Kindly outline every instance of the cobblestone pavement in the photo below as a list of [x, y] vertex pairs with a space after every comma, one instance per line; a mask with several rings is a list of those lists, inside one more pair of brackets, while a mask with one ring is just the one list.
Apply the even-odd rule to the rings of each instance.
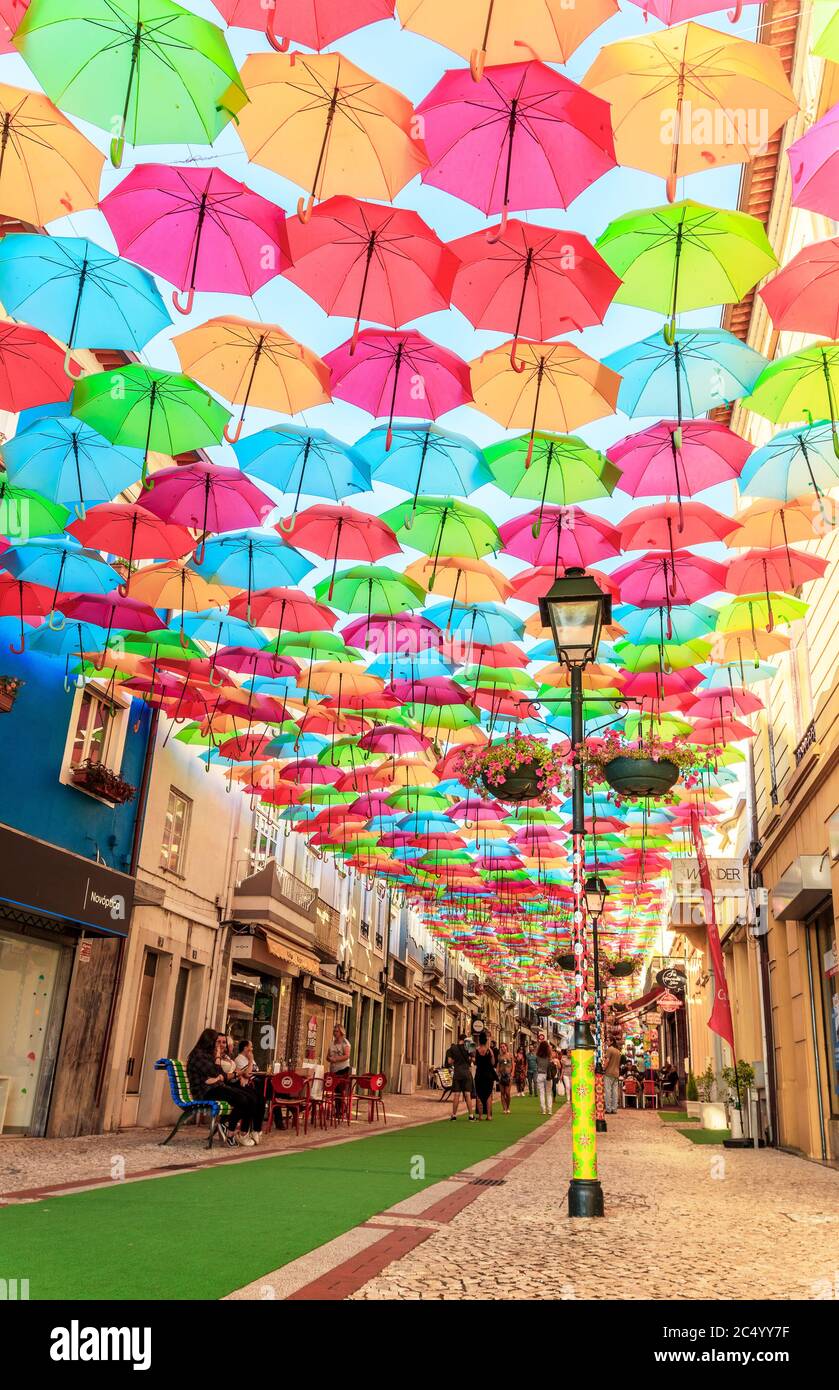
[[[166, 1148], [159, 1145], [171, 1127], [149, 1129], [132, 1128], [121, 1132], [75, 1138], [50, 1139], [0, 1136], [0, 1204], [5, 1196], [40, 1188], [89, 1182], [93, 1184], [156, 1169], [178, 1168], [211, 1162], [221, 1162], [250, 1155], [294, 1151], [321, 1143], [364, 1137], [386, 1127], [381, 1121], [367, 1122], [365, 1108], [361, 1107], [359, 1123], [325, 1131], [309, 1131], [309, 1135], [296, 1137], [293, 1131], [275, 1131], [257, 1148], [223, 1149], [217, 1141], [211, 1152], [206, 1149], [207, 1128], [186, 1124]], [[411, 1095], [387, 1096], [387, 1130], [444, 1118], [450, 1113], [450, 1106], [439, 1103], [439, 1092], [422, 1091]]]
[[355, 1299], [390, 1300], [497, 1298], [707, 1300], [839, 1298], [839, 1172], [774, 1150], [740, 1151], [691, 1144], [652, 1113], [623, 1112], [609, 1119], [609, 1134], [600, 1136], [599, 1165], [607, 1212], [601, 1220], [567, 1219], [566, 1198], [570, 1165], [570, 1135], [567, 1123], [505, 1178], [503, 1185], [492, 1187], [424, 1242], [350, 1296]]

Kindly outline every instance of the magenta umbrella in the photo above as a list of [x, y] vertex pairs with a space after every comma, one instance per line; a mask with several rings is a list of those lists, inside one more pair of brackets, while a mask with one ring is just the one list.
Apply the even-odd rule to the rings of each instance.
[[448, 71], [416, 109], [424, 124], [424, 140], [431, 164], [420, 175], [424, 181], [459, 197], [487, 213], [502, 213], [501, 225], [491, 235], [503, 235], [510, 211], [552, 207], [567, 208], [576, 197], [616, 164], [609, 104], [541, 62], [532, 61], [488, 67], [476, 84], [468, 68]]
[[731, 686], [732, 687], [699, 692], [692, 700], [686, 712], [692, 717], [721, 720], [738, 714], [747, 715], [758, 712], [764, 708], [764, 703], [757, 695], [743, 687]]
[[570, 566], [586, 567], [601, 560], [612, 558], [621, 552], [619, 532], [601, 518], [576, 507], [544, 506], [540, 514], [537, 509], [504, 523], [499, 529], [504, 551], [535, 566], [552, 565], [555, 573]]
[[431, 739], [415, 730], [399, 725], [381, 725], [362, 735], [358, 740], [358, 747], [368, 752], [385, 754], [394, 757], [423, 752], [431, 746]]
[[643, 11], [645, 23], [650, 15], [669, 26], [722, 10], [727, 10], [730, 21], [735, 24], [740, 19], [745, 0], [629, 0]]
[[787, 149], [792, 179], [792, 201], [795, 206], [836, 219], [839, 215], [839, 102]]
[[620, 586], [621, 601], [642, 608], [662, 607], [668, 609], [667, 638], [672, 637], [671, 609], [672, 605], [690, 605], [715, 592], [726, 590], [727, 566], [689, 552], [691, 551], [661, 552], [652, 551], [613, 571], [611, 576]]
[[101, 670], [111, 634], [114, 629], [135, 632], [148, 632], [158, 630], [162, 627], [161, 619], [150, 605], [142, 601], [121, 595], [118, 589], [105, 594], [85, 593], [71, 594], [61, 598], [56, 604], [56, 608], [72, 621], [95, 624], [105, 629], [101, 656], [94, 663], [97, 670]]
[[361, 647], [378, 655], [411, 656], [423, 651], [440, 649], [444, 640], [443, 630], [428, 619], [419, 614], [402, 613], [391, 616], [383, 615], [362, 616], [354, 620], [341, 629], [341, 636], [347, 645]]
[[173, 292], [173, 306], [183, 314], [190, 314], [196, 289], [250, 296], [291, 262], [283, 210], [216, 168], [181, 168], [158, 164], [138, 165], [100, 204], [115, 238], [120, 253], [187, 292], [185, 303]]
[[366, 410], [376, 417], [387, 417], [386, 450], [391, 447], [393, 419], [396, 415], [435, 420], [445, 412], [472, 401], [469, 365], [458, 356], [415, 331], [387, 332], [377, 329], [365, 329], [359, 334], [355, 346], [350, 339], [323, 358], [332, 373], [332, 394]]
[[165, 521], [177, 522], [200, 533], [200, 540], [195, 553], [196, 562], [200, 564], [203, 557], [203, 543], [208, 533], [220, 533], [260, 525], [275, 508], [275, 504], [237, 469], [198, 461], [192, 464], [164, 469], [154, 475], [155, 487], [145, 498], [146, 509]]
[[717, 484], [738, 478], [752, 449], [748, 442], [721, 423], [705, 419], [686, 421], [664, 420], [618, 442], [607, 450], [607, 456], [622, 472], [616, 487], [633, 496], [675, 496], [679, 500]]

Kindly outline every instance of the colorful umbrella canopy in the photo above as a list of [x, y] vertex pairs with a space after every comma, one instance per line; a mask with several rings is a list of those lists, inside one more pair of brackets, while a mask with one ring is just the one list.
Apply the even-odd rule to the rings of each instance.
[[218, 0], [216, 7], [229, 24], [264, 31], [273, 48], [285, 52], [291, 41], [319, 50], [358, 28], [393, 15], [395, 0], [352, 0], [351, 5], [345, 0]]
[[565, 63], [580, 44], [618, 9], [616, 0], [589, 0], [584, 7], [570, 6], [563, 0], [524, 0], [513, 7], [498, 0], [462, 0], [454, 6], [442, 0], [404, 0], [399, 10], [402, 25], [438, 42], [469, 60], [473, 78], [480, 81], [486, 61], [492, 64], [514, 63], [521, 57], [523, 48], [547, 62]]
[[724, 329], [678, 329], [669, 344], [663, 333], [653, 335], [607, 356], [603, 364], [622, 377], [617, 404], [629, 416], [652, 416], [675, 415], [679, 424], [684, 416], [697, 416], [747, 394], [753, 387], [765, 366], [765, 358]]
[[104, 157], [61, 113], [45, 95], [0, 83], [0, 193], [4, 212], [35, 226], [42, 226], [56, 218], [96, 205]]
[[140, 479], [142, 464], [142, 450], [119, 447], [111, 443], [82, 421], [71, 417], [45, 417], [31, 423], [3, 445], [3, 459], [8, 476], [17, 487], [30, 488], [84, 516], [86, 506], [110, 500]]
[[[163, 521], [171, 522], [197, 530], [203, 539], [209, 532], [225, 532], [260, 524], [273, 510], [273, 503], [238, 470], [202, 462], [160, 470], [154, 480], [154, 489], [145, 495], [144, 506]], [[196, 551], [196, 558], [200, 563], [204, 543], [202, 539]]]
[[718, 421], [702, 419], [692, 421], [664, 420], [609, 447], [608, 457], [620, 470], [617, 487], [633, 496], [657, 496], [662, 494], [688, 496], [720, 483], [737, 480], [749, 455], [749, 446], [743, 438]]
[[805, 425], [777, 433], [769, 442], [749, 455], [740, 480], [740, 490], [743, 495], [777, 499], [786, 502], [811, 492], [821, 499], [822, 494], [839, 484], [839, 468], [833, 446], [833, 427], [829, 422]]
[[829, 420], [834, 453], [839, 459], [839, 343], [820, 343], [769, 363], [755, 383], [751, 394], [745, 403], [746, 407], [778, 423], [798, 421]]
[[396, 415], [416, 415], [433, 419], [471, 400], [469, 368], [458, 356], [413, 330], [387, 333], [376, 329], [365, 329], [357, 336], [329, 353], [324, 360], [332, 375], [332, 391], [334, 396], [347, 400], [374, 415], [387, 417], [386, 450], [393, 442], [393, 423]]
[[839, 166], [839, 148], [836, 143], [839, 129], [839, 103], [836, 104], [787, 149], [792, 179], [792, 199], [795, 206], [806, 209], [833, 219], [839, 209], [839, 194], [837, 190], [837, 170]]
[[372, 487], [369, 470], [359, 447], [347, 445], [320, 429], [277, 424], [235, 443], [235, 453], [242, 472], [265, 483], [278, 492], [294, 496], [292, 516], [297, 513], [301, 495], [324, 497], [337, 502], [350, 493], [369, 491]]

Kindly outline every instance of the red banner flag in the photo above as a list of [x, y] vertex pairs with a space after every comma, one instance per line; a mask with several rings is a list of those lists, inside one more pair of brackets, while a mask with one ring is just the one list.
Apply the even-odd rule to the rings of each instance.
[[734, 1054], [735, 1050], [733, 1023], [727, 986], [723, 953], [716, 919], [713, 893], [709, 869], [705, 853], [698, 810], [694, 806], [691, 810], [691, 828], [698, 864], [699, 878], [706, 904], [706, 923], [710, 955], [714, 972], [714, 997], [712, 1009], [708, 1021], [708, 1027], [729, 1043]]

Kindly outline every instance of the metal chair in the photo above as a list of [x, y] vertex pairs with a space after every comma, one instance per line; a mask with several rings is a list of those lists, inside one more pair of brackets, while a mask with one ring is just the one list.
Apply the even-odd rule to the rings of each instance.
[[160, 1141], [161, 1146], [169, 1143], [189, 1116], [197, 1118], [202, 1111], [207, 1110], [210, 1115], [210, 1129], [207, 1145], [211, 1149], [220, 1118], [224, 1119], [230, 1112], [231, 1107], [227, 1101], [209, 1099], [197, 1100], [193, 1099], [185, 1067], [181, 1060], [173, 1058], [162, 1058], [155, 1062], [154, 1069], [158, 1071], [165, 1071], [168, 1077], [171, 1095], [175, 1104], [182, 1112], [173, 1128], [164, 1140]]
[[372, 1123], [374, 1119], [378, 1119], [380, 1111], [384, 1123], [388, 1122], [382, 1093], [387, 1081], [387, 1077], [381, 1073], [360, 1074], [356, 1079], [355, 1102], [356, 1120], [358, 1116], [358, 1110], [359, 1102], [366, 1102], [368, 1106], [368, 1123]]
[[310, 1103], [310, 1082], [308, 1077], [293, 1071], [287, 1071], [272, 1075], [269, 1079], [271, 1088], [266, 1118], [268, 1132], [270, 1132], [275, 1109], [294, 1117], [295, 1133], [299, 1135], [299, 1120], [302, 1112], [304, 1127], [304, 1136], [307, 1132]]
[[323, 1077], [321, 1097], [310, 1097], [309, 1108], [310, 1117], [314, 1125], [325, 1128], [336, 1123], [335, 1110], [335, 1076], [327, 1072]]

